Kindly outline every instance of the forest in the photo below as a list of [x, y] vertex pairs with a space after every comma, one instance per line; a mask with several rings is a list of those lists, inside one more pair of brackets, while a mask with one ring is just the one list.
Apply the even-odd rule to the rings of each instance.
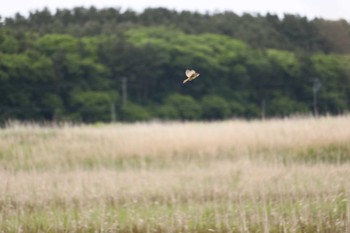
[[[101, 9], [77, 7], [73, 9], [57, 9], [54, 13], [45, 8], [32, 12], [27, 17], [18, 13], [12, 17], [6, 18], [0, 17], [0, 122], [5, 123], [11, 120], [28, 121], [65, 121], [86, 123], [120, 121], [132, 122], [156, 119], [165, 120], [218, 120], [232, 118], [257, 118], [284, 117], [292, 115], [337, 115], [347, 113], [350, 107], [350, 24], [345, 20], [309, 19], [303, 16], [286, 14], [282, 18], [272, 14], [248, 14], [238, 15], [231, 11], [210, 13], [179, 11], [162, 8], [149, 8], [139, 13], [130, 9], [110, 8]], [[194, 69], [201, 74], [197, 79], [182, 85], [186, 69]]]

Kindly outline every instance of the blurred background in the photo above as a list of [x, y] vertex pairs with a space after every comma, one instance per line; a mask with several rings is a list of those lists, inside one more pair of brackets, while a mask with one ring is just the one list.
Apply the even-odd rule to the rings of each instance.
[[[233, 118], [259, 118], [282, 117], [294, 115], [337, 115], [347, 113], [350, 106], [350, 16], [346, 11], [350, 6], [345, 0], [329, 1], [302, 0], [285, 3], [274, 1], [209, 1], [198, 4], [182, 1], [122, 1], [61, 1], [54, 3], [39, 0], [30, 2], [17, 0], [2, 5], [0, 12], [0, 122], [5, 123], [10, 120], [31, 121], [67, 121], [91, 123], [98, 122], [164, 120], [219, 120]], [[184, 85], [185, 69], [194, 69], [201, 74], [197, 79]]]

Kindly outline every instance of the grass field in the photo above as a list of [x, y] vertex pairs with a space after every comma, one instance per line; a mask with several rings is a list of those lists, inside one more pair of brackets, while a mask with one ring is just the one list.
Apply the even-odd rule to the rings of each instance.
[[266, 232], [350, 232], [350, 115], [345, 116], [313, 118], [309, 117], [255, 121], [236, 120], [206, 123], [162, 123], [156, 122], [148, 123], [81, 126], [64, 125], [60, 126], [43, 126], [13, 123], [0, 130], [0, 232]]

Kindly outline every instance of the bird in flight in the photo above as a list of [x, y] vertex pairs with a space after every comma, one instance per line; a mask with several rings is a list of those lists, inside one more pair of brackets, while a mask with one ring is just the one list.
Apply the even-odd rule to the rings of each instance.
[[195, 71], [196, 70], [191, 70], [187, 69], [185, 72], [185, 73], [187, 77], [188, 78], [183, 81], [183, 84], [187, 82], [187, 81], [191, 81], [199, 76], [200, 74]]

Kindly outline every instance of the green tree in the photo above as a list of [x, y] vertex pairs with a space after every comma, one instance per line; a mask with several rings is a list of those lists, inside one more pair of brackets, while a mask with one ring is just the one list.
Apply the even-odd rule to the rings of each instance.
[[0, 51], [3, 53], [18, 53], [20, 46], [20, 45], [17, 39], [13, 36], [8, 33], [7, 34], [5, 30], [3, 30], [2, 31], [0, 27]]
[[[149, 8], [142, 12], [112, 8], [101, 9], [78, 7], [71, 9], [58, 9], [54, 14], [47, 9], [31, 12], [27, 18], [20, 14], [4, 19], [0, 25], [0, 121], [12, 118], [23, 120], [58, 120], [72, 117], [85, 122], [117, 120], [142, 120], [154, 117], [173, 120], [180, 119], [186, 120], [221, 119], [230, 116], [250, 118], [264, 116], [283, 116], [312, 109], [315, 97], [320, 114], [340, 114], [350, 109], [350, 79], [349, 58], [350, 24], [343, 20], [333, 21], [321, 19], [308, 20], [305, 16], [287, 15], [282, 18], [269, 14], [265, 16], [248, 14], [238, 15], [233, 12], [217, 12], [213, 14], [185, 11], [179, 12], [162, 8]], [[198, 79], [183, 86], [184, 72], [188, 67], [201, 73]], [[123, 110], [119, 97], [114, 99], [114, 93], [122, 93], [130, 103]], [[322, 86], [315, 95], [312, 85], [317, 78]]]
[[321, 112], [326, 113], [331, 113], [338, 114], [343, 112], [349, 109], [348, 88], [349, 90], [349, 77], [346, 71], [346, 62], [346, 57], [331, 55], [313, 55], [312, 60], [315, 71], [315, 78], [318, 78], [321, 84], [321, 87], [319, 91], [319, 99], [318, 104]]

